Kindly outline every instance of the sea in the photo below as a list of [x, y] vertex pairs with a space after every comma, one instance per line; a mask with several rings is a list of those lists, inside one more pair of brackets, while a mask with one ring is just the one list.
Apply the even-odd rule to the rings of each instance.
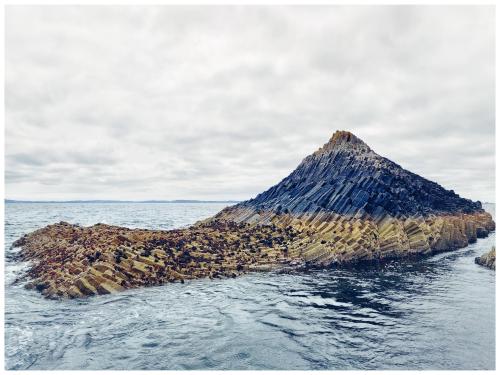
[[[184, 284], [170, 284], [75, 300], [50, 300], [14, 281], [25, 273], [30, 265], [16, 260], [17, 248], [11, 248], [12, 242], [24, 234], [50, 224], [63, 221], [86, 226], [101, 223], [137, 228], [168, 229], [184, 227], [215, 214], [227, 205], [223, 203], [5, 203], [5, 368], [11, 370], [348, 370], [354, 369], [467, 370], [495, 370], [495, 272], [474, 264], [474, 258], [490, 250], [495, 243], [495, 233], [465, 248], [420, 259], [390, 261], [383, 264], [342, 269], [315, 270], [290, 274], [270, 273], [251, 273], [235, 279], [189, 281]], [[495, 205], [485, 205], [487, 210], [494, 214]]]

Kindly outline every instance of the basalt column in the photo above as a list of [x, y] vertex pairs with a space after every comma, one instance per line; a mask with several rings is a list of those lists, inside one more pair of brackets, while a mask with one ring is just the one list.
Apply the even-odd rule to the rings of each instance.
[[495, 229], [491, 215], [482, 210], [481, 203], [462, 198], [452, 191], [404, 169], [397, 164], [377, 154], [361, 140], [351, 133], [338, 130], [325, 145], [304, 160], [288, 177], [255, 198], [224, 210], [215, 217], [220, 220], [261, 224], [290, 225], [297, 229], [308, 233], [297, 250], [299, 255], [311, 263], [323, 265], [445, 251], [463, 247]]

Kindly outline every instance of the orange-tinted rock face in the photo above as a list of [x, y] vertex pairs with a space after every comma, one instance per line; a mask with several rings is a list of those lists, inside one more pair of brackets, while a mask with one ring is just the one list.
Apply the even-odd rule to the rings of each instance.
[[403, 169], [398, 165], [376, 154], [362, 141], [349, 132], [337, 132], [322, 148], [306, 158], [290, 176], [253, 199], [225, 209], [215, 216], [187, 229], [167, 231], [135, 230], [99, 224], [86, 228], [63, 223], [48, 226], [21, 238], [15, 245], [23, 247], [23, 257], [34, 262], [29, 274], [34, 280], [28, 284], [48, 297], [76, 297], [117, 292], [124, 289], [206, 277], [234, 277], [246, 271], [268, 270], [279, 264], [303, 264], [315, 266], [340, 265], [353, 262], [411, 256], [457, 249], [488, 235], [495, 227], [492, 217], [482, 209], [480, 203], [464, 199], [434, 183]]
[[216, 216], [218, 220], [224, 220], [242, 222], [248, 221], [259, 224], [266, 223], [272, 223], [277, 226], [290, 225], [302, 233], [308, 233], [307, 238], [302, 241], [298, 255], [310, 263], [325, 266], [363, 260], [377, 260], [387, 258], [429, 254], [437, 252], [452, 250], [463, 247], [477, 240], [479, 234], [488, 233], [495, 229], [495, 225], [489, 213], [481, 212], [470, 214], [464, 214], [410, 218], [395, 218], [388, 216], [379, 219], [347, 217], [342, 215], [333, 214], [328, 216], [304, 214], [296, 216], [292, 214], [278, 214], [267, 212], [256, 213], [238, 209], [227, 209]]

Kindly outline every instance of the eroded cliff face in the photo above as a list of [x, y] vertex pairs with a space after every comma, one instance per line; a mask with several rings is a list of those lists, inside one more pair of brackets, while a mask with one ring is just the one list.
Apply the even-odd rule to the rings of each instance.
[[495, 227], [492, 217], [482, 209], [480, 203], [465, 199], [433, 182], [427, 180], [376, 154], [362, 141], [351, 133], [339, 131], [325, 145], [308, 157], [285, 179], [253, 199], [225, 209], [215, 216], [186, 229], [167, 231], [136, 230], [99, 224], [88, 228], [62, 223], [51, 225], [22, 237], [13, 245], [22, 247], [22, 258], [34, 264], [28, 275], [33, 279], [26, 286], [38, 289], [47, 297], [76, 297], [117, 292], [125, 289], [205, 277], [235, 277], [244, 272], [272, 269], [277, 266], [297, 265], [325, 267], [356, 262], [410, 256], [457, 249], [488, 235]]

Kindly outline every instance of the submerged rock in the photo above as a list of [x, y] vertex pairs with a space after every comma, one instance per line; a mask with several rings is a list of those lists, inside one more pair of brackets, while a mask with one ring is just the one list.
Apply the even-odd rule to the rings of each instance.
[[34, 280], [28, 284], [48, 297], [76, 297], [117, 292], [125, 289], [205, 277], [211, 278], [232, 277], [251, 271], [265, 271], [302, 265], [316, 267], [339, 266], [350, 263], [426, 254], [457, 249], [488, 235], [495, 227], [492, 217], [482, 209], [481, 203], [462, 198], [455, 193], [404, 169], [373, 151], [361, 140], [349, 132], [339, 131], [320, 149], [304, 159], [297, 169], [279, 183], [255, 198], [224, 209], [215, 216], [186, 229], [167, 231], [136, 230], [100, 224], [85, 228], [65, 223], [50, 225], [20, 238], [14, 245], [22, 247], [22, 258], [34, 262], [29, 274]]
[[482, 266], [495, 270], [495, 266], [496, 260], [495, 262], [496, 257], [495, 252], [496, 254], [495, 247], [492, 247], [492, 248], [489, 252], [484, 254], [480, 257], [476, 257], [475, 259], [475, 263]]

